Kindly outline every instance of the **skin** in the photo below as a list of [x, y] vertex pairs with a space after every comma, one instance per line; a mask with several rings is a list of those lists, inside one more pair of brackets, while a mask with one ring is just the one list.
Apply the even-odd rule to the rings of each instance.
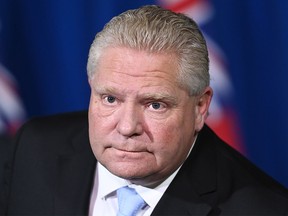
[[89, 81], [91, 88], [91, 95], [89, 109], [89, 134], [91, 146], [94, 154], [98, 161], [102, 164], [112, 173], [122, 178], [127, 179], [134, 183], [149, 187], [153, 187], [161, 182], [174, 172], [185, 160], [198, 131], [203, 127], [212, 95], [212, 89], [208, 86], [200, 96], [189, 96], [188, 91], [180, 87], [177, 81], [177, 69], [175, 56], [166, 54], [151, 54], [126, 48], [106, 48], [101, 55], [96, 73]]

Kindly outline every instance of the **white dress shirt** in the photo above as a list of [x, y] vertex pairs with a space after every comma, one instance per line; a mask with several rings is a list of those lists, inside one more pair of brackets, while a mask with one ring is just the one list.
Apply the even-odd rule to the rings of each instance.
[[[140, 185], [136, 185], [124, 179], [118, 177], [113, 174], [106, 169], [101, 163], [97, 162], [96, 170], [95, 175], [93, 189], [90, 201], [89, 216], [110, 216], [117, 215], [118, 207], [118, 201], [116, 193], [116, 190], [120, 188], [128, 185], [129, 187], [134, 188], [137, 192], [144, 200], [148, 205], [143, 209], [138, 212], [137, 216], [149, 216], [152, 212], [168, 187], [176, 175], [179, 170], [181, 166], [164, 181], [161, 184], [154, 188], [150, 188], [144, 187]], [[187, 156], [188, 157], [194, 145], [195, 140]]]

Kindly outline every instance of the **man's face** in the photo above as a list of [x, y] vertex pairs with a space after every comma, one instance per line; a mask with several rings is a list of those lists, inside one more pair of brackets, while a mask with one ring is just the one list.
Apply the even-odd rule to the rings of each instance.
[[90, 80], [91, 92], [89, 111], [89, 133], [91, 146], [98, 161], [102, 164], [112, 173], [120, 177], [128, 179], [137, 184], [148, 186], [158, 183], [174, 172], [185, 160], [195, 138], [196, 132], [202, 128], [213, 90], [207, 88], [202, 96], [193, 97], [189, 96], [188, 92], [179, 86], [176, 75], [177, 71], [175, 56], [162, 54], [150, 54], [125, 48], [107, 48], [101, 55], [95, 76]]

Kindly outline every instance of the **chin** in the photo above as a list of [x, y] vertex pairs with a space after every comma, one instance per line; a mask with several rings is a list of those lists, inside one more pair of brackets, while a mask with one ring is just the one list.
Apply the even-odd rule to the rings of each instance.
[[120, 166], [122, 167], [116, 166], [110, 166], [112, 167], [107, 166], [107, 169], [113, 174], [121, 178], [129, 180], [136, 179], [146, 178], [144, 177], [148, 175], [150, 175], [142, 170], [144, 169], [138, 168], [134, 163], [134, 166], [132, 165], [130, 165], [134, 167], [125, 166]]

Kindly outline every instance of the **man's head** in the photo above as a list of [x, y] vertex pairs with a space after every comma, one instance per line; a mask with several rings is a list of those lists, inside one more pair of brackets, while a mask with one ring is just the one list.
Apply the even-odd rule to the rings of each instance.
[[177, 169], [185, 160], [198, 132], [203, 126], [208, 110], [213, 91], [209, 86], [208, 57], [205, 41], [196, 24], [189, 17], [153, 6], [147, 6], [136, 10], [128, 11], [114, 18], [107, 24], [102, 32], [98, 33], [90, 49], [88, 64], [88, 73], [91, 90], [91, 96], [89, 110], [89, 136], [92, 149], [98, 161], [114, 174], [138, 184], [150, 186], [160, 183]]
[[158, 53], [173, 54], [177, 61], [178, 71], [178, 78], [181, 85], [189, 90], [191, 95], [196, 95], [202, 92], [206, 86], [209, 86], [210, 79], [209, 72], [209, 64], [208, 53], [205, 40], [196, 23], [190, 18], [182, 14], [175, 13], [157, 6], [145, 6], [135, 10], [129, 10], [115, 17], [106, 25], [102, 31], [97, 34], [90, 50], [87, 68], [89, 78], [92, 78], [97, 71], [97, 66], [103, 50], [108, 47], [124, 47], [149, 53]]

